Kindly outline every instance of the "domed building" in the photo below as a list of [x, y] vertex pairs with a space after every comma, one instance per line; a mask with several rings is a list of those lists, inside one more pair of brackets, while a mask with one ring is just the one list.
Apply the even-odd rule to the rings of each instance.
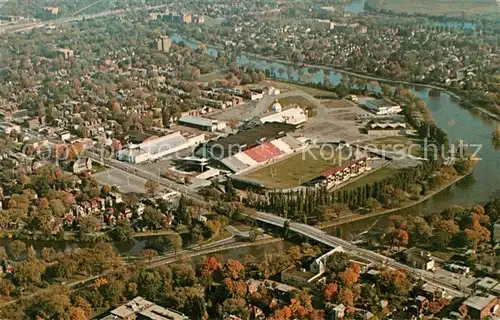
[[282, 111], [282, 107], [277, 98], [271, 107], [271, 111], [276, 112], [280, 112]]

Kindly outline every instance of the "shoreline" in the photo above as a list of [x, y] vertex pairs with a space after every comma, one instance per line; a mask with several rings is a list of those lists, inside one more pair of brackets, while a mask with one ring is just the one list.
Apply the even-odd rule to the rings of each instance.
[[[432, 84], [419, 83], [401, 80], [395, 80], [349, 70], [330, 65], [323, 64], [307, 63], [295, 64], [291, 62], [275, 56], [263, 56], [263, 55], [246, 51], [241, 51], [239, 56], [243, 55], [271, 62], [279, 63], [288, 66], [292, 66], [301, 68], [303, 67], [327, 70], [342, 74], [345, 74], [357, 78], [391, 84], [396, 84], [405, 85], [437, 90], [437, 91], [445, 93], [462, 102], [463, 98], [458, 94], [440, 85]], [[186, 38], [178, 32], [177, 34], [180, 38], [180, 42], [192, 42], [198, 44], [206, 44], [208, 48], [216, 49], [218, 51], [223, 50], [222, 46], [203, 42], [193, 38]], [[460, 106], [466, 109], [471, 109], [475, 110], [495, 120], [500, 121], [500, 116], [492, 113], [482, 108], [473, 105], [469, 108], [465, 107], [461, 102]], [[274, 78], [277, 80], [287, 81], [304, 85], [310, 85], [310, 83], [286, 79]]]
[[472, 170], [470, 173], [463, 175], [457, 177], [444, 186], [436, 190], [431, 191], [426, 195], [417, 200], [403, 206], [370, 213], [366, 214], [354, 214], [340, 219], [336, 221], [332, 221], [319, 224], [318, 228], [322, 230], [343, 225], [346, 224], [363, 220], [370, 218], [384, 215], [411, 208], [430, 199], [439, 193], [452, 186], [459, 182], [466, 177], [472, 174]]

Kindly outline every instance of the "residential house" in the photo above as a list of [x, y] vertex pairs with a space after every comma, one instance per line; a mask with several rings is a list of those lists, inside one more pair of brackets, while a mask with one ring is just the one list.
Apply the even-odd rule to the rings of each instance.
[[72, 167], [72, 169], [73, 173], [78, 174], [92, 170], [92, 160], [89, 158], [82, 158], [73, 162]]

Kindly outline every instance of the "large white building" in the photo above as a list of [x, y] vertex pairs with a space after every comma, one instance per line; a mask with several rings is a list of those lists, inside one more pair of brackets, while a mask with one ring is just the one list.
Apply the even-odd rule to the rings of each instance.
[[370, 111], [376, 115], [392, 115], [400, 113], [402, 110], [401, 106], [389, 100], [384, 98], [385, 99], [366, 99], [362, 102], [360, 104], [367, 108]]
[[161, 137], [155, 139], [149, 140], [137, 145], [131, 145], [127, 148], [118, 152], [116, 156], [118, 160], [134, 163], [139, 163], [151, 160], [155, 160], [179, 151], [199, 144], [205, 141], [205, 134], [190, 134], [177, 131], [177, 132]]
[[188, 126], [202, 130], [211, 132], [218, 131], [222, 131], [226, 130], [227, 123], [223, 121], [219, 121], [206, 118], [197, 117], [189, 116], [183, 116], [178, 121], [180, 125]]
[[262, 123], [271, 122], [276, 122], [289, 124], [294, 125], [298, 125], [306, 122], [308, 118], [306, 113], [301, 107], [296, 107], [272, 114], [265, 116], [260, 119]]

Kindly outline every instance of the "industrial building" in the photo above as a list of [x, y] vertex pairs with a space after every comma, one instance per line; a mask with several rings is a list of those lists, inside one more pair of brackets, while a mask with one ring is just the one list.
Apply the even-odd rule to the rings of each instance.
[[132, 320], [136, 319], [153, 320], [186, 320], [190, 318], [177, 311], [157, 305], [141, 297], [136, 297], [136, 298], [117, 308], [111, 311], [109, 315], [101, 319], [104, 320]]
[[265, 116], [260, 119], [262, 123], [272, 122], [276, 122], [285, 123], [293, 125], [298, 125], [303, 123], [307, 121], [308, 117], [305, 111], [301, 107], [296, 107], [272, 114]]
[[384, 99], [364, 99], [360, 104], [366, 108], [371, 112], [376, 115], [382, 116], [387, 115], [392, 115], [400, 113], [402, 110], [401, 106], [387, 99], [383, 98]]
[[190, 127], [205, 131], [211, 132], [218, 131], [222, 131], [226, 130], [227, 123], [223, 121], [219, 121], [205, 118], [189, 116], [184, 116], [179, 119], [178, 123], [181, 125]]
[[146, 161], [155, 160], [179, 151], [199, 144], [205, 141], [205, 135], [201, 134], [191, 134], [179, 131], [162, 137], [147, 140], [140, 144], [136, 145], [132, 144], [127, 148], [118, 152], [116, 156], [118, 160], [134, 163], [141, 163]]

